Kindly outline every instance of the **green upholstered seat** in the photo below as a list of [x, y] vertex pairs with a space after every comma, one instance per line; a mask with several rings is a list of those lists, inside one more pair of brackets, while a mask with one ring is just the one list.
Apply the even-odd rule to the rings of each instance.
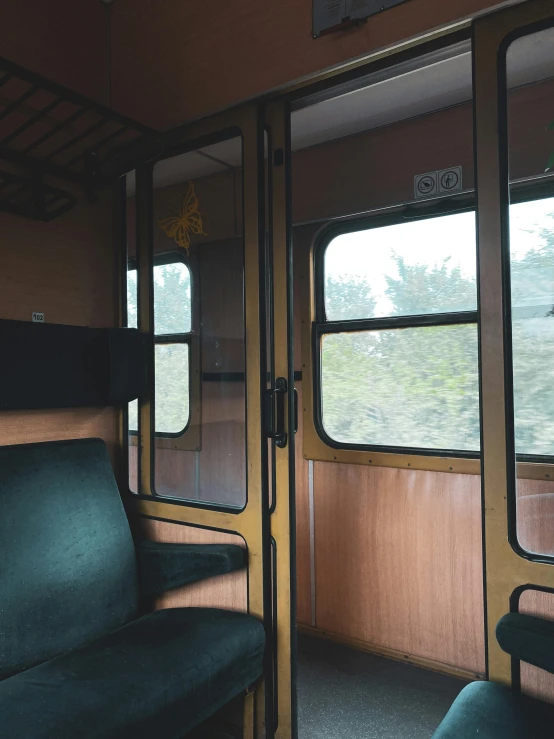
[[261, 677], [265, 637], [263, 625], [249, 615], [214, 609], [168, 609], [138, 618], [139, 580], [144, 579], [149, 594], [245, 566], [245, 551], [239, 547], [207, 547], [205, 562], [199, 545], [140, 544], [141, 578], [137, 572], [137, 555], [104, 442], [96, 439], [23, 445], [0, 448], [0, 739], [137, 739], [144, 738], [179, 739]]
[[246, 550], [238, 545], [226, 544], [174, 544], [143, 540], [137, 547], [137, 553], [140, 591], [142, 595], [154, 596], [172, 589], [201, 580], [229, 573], [242, 568], [246, 565]]
[[432, 739], [551, 739], [554, 735], [554, 706], [531, 698], [492, 682], [474, 682], [463, 689], [451, 707], [447, 715], [434, 735]]
[[8, 739], [150, 739], [155, 736], [167, 739], [179, 739], [261, 676], [264, 647], [264, 630], [262, 624], [248, 615], [214, 609], [184, 608], [163, 610], [136, 620], [87, 646], [61, 656], [0, 682], [0, 738]]
[[518, 660], [526, 662], [547, 671], [554, 673], [554, 622], [539, 617], [518, 613], [509, 613], [500, 619], [496, 628], [496, 634], [497, 640], [502, 649]]

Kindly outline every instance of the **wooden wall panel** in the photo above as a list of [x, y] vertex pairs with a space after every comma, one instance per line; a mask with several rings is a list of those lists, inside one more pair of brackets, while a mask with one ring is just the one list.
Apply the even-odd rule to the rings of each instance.
[[[245, 612], [247, 608], [247, 573], [245, 569], [201, 582], [192, 584], [176, 589], [165, 594], [156, 601], [156, 609], [193, 606], [212, 607]], [[224, 543], [244, 545], [244, 540], [239, 536], [199, 529], [192, 527], [146, 519], [142, 519], [143, 529], [147, 537], [153, 540], [174, 543]]]
[[108, 22], [106, 10], [98, 0], [28, 0], [20, 0], [16, 2], [3, 2], [0, 14], [0, 43], [3, 57], [105, 104], [109, 103], [109, 65]]
[[[293, 219], [297, 223], [359, 213], [372, 209], [400, 204], [413, 199], [414, 174], [451, 166], [455, 163], [463, 166], [464, 188], [473, 187], [472, 105], [463, 105], [295, 152], [292, 167]], [[444, 136], [445, 129], [453, 135]]]
[[[77, 192], [80, 201], [73, 210], [48, 224], [35, 222], [0, 213], [0, 318], [30, 321], [33, 310], [44, 312], [47, 322], [106, 327], [117, 325], [117, 292], [115, 239], [117, 210], [116, 192], [113, 188], [102, 191], [96, 204], [88, 204], [82, 192]], [[117, 437], [115, 408], [0, 412], [0, 445], [49, 440], [97, 436], [107, 441], [113, 455]]]
[[359, 56], [364, 55], [494, 6], [492, 0], [464, 0], [454, 3], [420, 0], [406, 3], [371, 18], [357, 29], [312, 39], [312, 0], [285, 0], [275, 3], [240, 0], [227, 4], [211, 0], [199, 3], [185, 3], [180, 0], [119, 0], [113, 7], [112, 21], [113, 101], [116, 108], [150, 124], [166, 128], [197, 118]]
[[482, 674], [484, 670], [484, 647], [480, 478], [475, 476], [389, 469], [378, 469], [317, 462], [314, 470], [317, 628]]
[[[522, 690], [526, 693], [550, 702], [554, 704], [554, 676], [550, 673], [525, 663], [521, 663], [521, 678]], [[520, 612], [538, 616], [554, 621], [554, 594], [528, 590], [521, 595], [519, 607]]]

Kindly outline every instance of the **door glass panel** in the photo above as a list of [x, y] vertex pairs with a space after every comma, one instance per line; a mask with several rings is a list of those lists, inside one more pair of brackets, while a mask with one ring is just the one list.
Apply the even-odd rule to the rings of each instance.
[[242, 221], [242, 141], [237, 137], [159, 162], [154, 169], [154, 313], [156, 354], [155, 405], [156, 432], [155, 447], [155, 490], [158, 495], [240, 508], [246, 504], [246, 395], [244, 307], [244, 251]]
[[[509, 174], [512, 185], [510, 212], [509, 243], [512, 313], [512, 341], [515, 451], [520, 460], [551, 463], [554, 457], [554, 189], [551, 185], [549, 172], [554, 166], [554, 131], [548, 129], [554, 120], [554, 52], [554, 28], [516, 39], [508, 49], [506, 63], [507, 70]], [[545, 472], [543, 480], [517, 479], [517, 534], [520, 545], [528, 552], [554, 555], [554, 477]]]
[[159, 344], [155, 346], [155, 395], [156, 399], [155, 412], [155, 430], [156, 434], [179, 436], [184, 433], [189, 422], [189, 345], [184, 343], [177, 344]]
[[[128, 268], [126, 273], [127, 285], [127, 328], [138, 328], [138, 309], [137, 272], [135, 267], [136, 251], [136, 244], [135, 201], [133, 195], [134, 191], [135, 173], [133, 172], [125, 176], [125, 219], [126, 247]], [[138, 490], [138, 451], [137, 440], [138, 418], [138, 401], [136, 400], [128, 404], [128, 452], [129, 474], [129, 489], [135, 494]]]

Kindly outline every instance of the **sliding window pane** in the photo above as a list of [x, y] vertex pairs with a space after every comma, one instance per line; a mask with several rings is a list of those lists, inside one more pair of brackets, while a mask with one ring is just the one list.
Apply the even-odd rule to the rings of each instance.
[[325, 432], [333, 441], [353, 445], [362, 445], [476, 452], [479, 448], [479, 426], [477, 328], [474, 324], [332, 334], [323, 337], [321, 351], [322, 395], [322, 422]]
[[430, 314], [477, 310], [475, 214], [468, 212], [349, 232], [336, 237], [328, 245], [324, 256], [325, 310], [327, 321], [339, 321], [385, 317]]

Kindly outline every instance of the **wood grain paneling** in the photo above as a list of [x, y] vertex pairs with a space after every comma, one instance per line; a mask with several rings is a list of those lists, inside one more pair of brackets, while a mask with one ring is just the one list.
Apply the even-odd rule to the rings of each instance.
[[[82, 192], [77, 192], [80, 201], [73, 210], [48, 224], [39, 223], [5, 214], [0, 214], [0, 229], [2, 244], [0, 251], [0, 318], [30, 321], [33, 310], [44, 312], [47, 322], [106, 327], [117, 325], [117, 292], [115, 239], [117, 210], [116, 191], [110, 188], [101, 192], [97, 204], [88, 204]], [[0, 412], [0, 445], [96, 436], [105, 439], [113, 454], [117, 436], [115, 409], [83, 409]]]
[[[526, 693], [550, 702], [554, 704], [554, 676], [550, 673], [525, 663], [521, 663], [521, 678], [522, 690]], [[519, 608], [520, 612], [545, 618], [554, 622], [554, 594], [530, 590], [523, 592], [520, 598]]]
[[[197, 606], [212, 607], [246, 612], [247, 608], [247, 573], [245, 569], [201, 582], [188, 585], [169, 592], [157, 599], [156, 609]], [[209, 531], [181, 525], [157, 521], [142, 519], [143, 527], [146, 536], [152, 540], [175, 543], [196, 543], [201, 544], [214, 543], [237, 544], [244, 547], [244, 540], [238, 536]]]
[[475, 476], [389, 469], [377, 469], [316, 462], [314, 475], [316, 574], [316, 624], [318, 628], [479, 673], [484, 673], [484, 643], [480, 479]]
[[114, 6], [112, 27], [113, 101], [116, 108], [150, 124], [166, 128], [200, 117], [358, 56], [373, 52], [495, 5], [491, 0], [461, 0], [455, 4], [430, 0], [405, 3], [371, 18], [357, 29], [312, 39], [312, 0], [282, 0], [278, 3], [238, 0], [227, 4], [219, 2], [185, 3], [180, 0], [119, 0]]

